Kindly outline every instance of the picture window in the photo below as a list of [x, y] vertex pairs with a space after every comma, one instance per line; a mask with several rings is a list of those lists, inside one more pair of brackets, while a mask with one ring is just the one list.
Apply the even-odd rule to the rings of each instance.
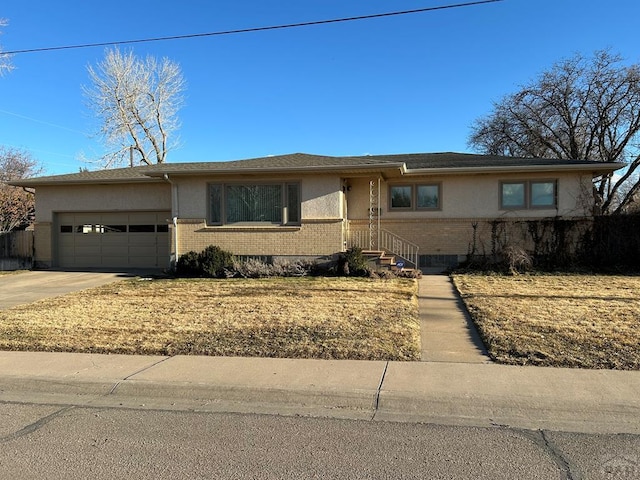
[[209, 184], [209, 222], [214, 225], [245, 224], [296, 225], [301, 221], [301, 210], [300, 187], [299, 183], [262, 183], [248, 184], [231, 183], [227, 184]]

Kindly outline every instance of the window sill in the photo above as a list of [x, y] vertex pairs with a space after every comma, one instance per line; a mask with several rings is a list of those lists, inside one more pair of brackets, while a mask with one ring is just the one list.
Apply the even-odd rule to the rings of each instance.
[[500, 211], [506, 211], [504, 212], [513, 211], [557, 211], [559, 207], [555, 206], [535, 207], [528, 207], [524, 206], [526, 207], [501, 207]]
[[301, 229], [301, 225], [291, 225], [289, 226], [283, 225], [221, 225], [219, 226], [208, 226], [197, 231], [200, 232], [251, 232], [262, 231], [277, 232], [298, 231]]

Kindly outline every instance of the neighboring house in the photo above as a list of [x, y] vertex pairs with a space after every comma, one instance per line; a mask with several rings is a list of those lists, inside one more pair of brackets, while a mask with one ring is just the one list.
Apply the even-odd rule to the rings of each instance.
[[456, 153], [410, 154], [345, 157], [318, 156], [301, 153], [229, 162], [173, 163], [25, 179], [14, 184], [36, 188], [35, 261], [40, 268], [170, 267], [178, 256], [190, 250], [200, 251], [212, 243], [237, 255], [267, 257], [326, 257], [352, 246], [385, 250], [420, 266], [454, 264], [466, 258], [473, 238], [487, 249], [488, 232], [478, 232], [477, 224], [497, 219], [516, 220], [543, 218], [582, 218], [591, 216], [593, 209], [592, 178], [613, 172], [620, 164], [540, 159], [524, 159]]

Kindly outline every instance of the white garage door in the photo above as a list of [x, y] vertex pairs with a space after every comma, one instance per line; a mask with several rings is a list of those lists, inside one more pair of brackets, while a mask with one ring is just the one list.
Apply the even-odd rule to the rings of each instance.
[[58, 213], [57, 218], [57, 262], [60, 267], [149, 268], [165, 268], [169, 266], [169, 231], [167, 219], [171, 217], [170, 212], [139, 212], [93, 213]]

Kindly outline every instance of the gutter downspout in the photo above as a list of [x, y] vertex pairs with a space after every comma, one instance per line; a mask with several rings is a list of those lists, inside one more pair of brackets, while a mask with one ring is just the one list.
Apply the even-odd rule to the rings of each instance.
[[179, 211], [178, 186], [169, 177], [169, 175], [165, 173], [162, 178], [171, 185], [172, 211], [172, 219], [174, 238], [174, 252], [171, 253], [170, 263], [170, 267], [172, 271], [176, 270], [179, 253], [178, 244], [178, 225]]

